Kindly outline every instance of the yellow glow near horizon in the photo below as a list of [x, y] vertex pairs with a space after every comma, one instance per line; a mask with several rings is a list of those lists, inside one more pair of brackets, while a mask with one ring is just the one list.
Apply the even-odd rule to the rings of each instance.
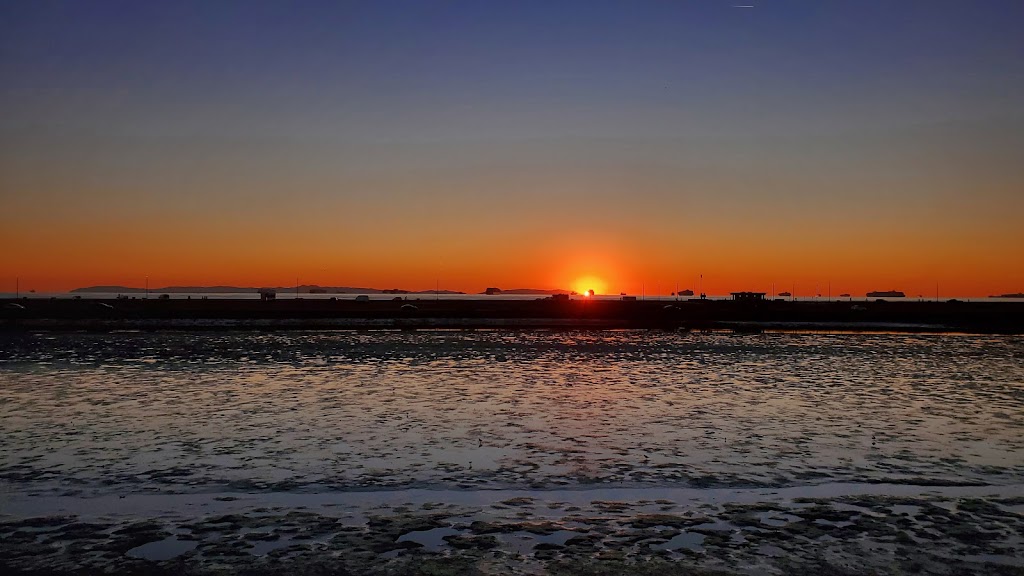
[[602, 280], [593, 276], [587, 276], [577, 279], [574, 283], [573, 290], [579, 294], [586, 295], [589, 290], [593, 290], [594, 294], [604, 294], [607, 288], [606, 283]]

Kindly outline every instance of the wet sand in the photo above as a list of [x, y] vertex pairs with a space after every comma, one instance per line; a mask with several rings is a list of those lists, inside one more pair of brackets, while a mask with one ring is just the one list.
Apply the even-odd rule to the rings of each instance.
[[0, 536], [5, 541], [0, 561], [26, 574], [84, 570], [117, 574], [174, 572], [192, 574], [317, 572], [339, 574], [754, 574], [822, 573], [839, 574], [1019, 574], [1024, 567], [1020, 553], [1024, 539], [1024, 499], [1021, 485], [978, 488], [926, 488], [897, 485], [825, 485], [815, 489], [735, 490], [620, 489], [544, 491], [450, 491], [406, 490], [320, 494], [270, 494], [224, 493], [82, 498], [21, 497], [8, 501], [8, 518], [0, 522]]
[[1021, 574], [1024, 527], [1024, 341], [1017, 337], [909, 334], [686, 334], [642, 331], [592, 332], [210, 332], [9, 334], [0, 339], [0, 566], [9, 572], [216, 573], [453, 574], [817, 574]]

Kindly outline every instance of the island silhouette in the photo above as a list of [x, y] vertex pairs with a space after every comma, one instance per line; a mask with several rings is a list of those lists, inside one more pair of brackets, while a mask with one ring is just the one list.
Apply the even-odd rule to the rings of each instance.
[[[255, 287], [227, 286], [223, 285], [209, 286], [170, 286], [154, 288], [143, 288], [118, 285], [100, 285], [76, 288], [68, 291], [73, 294], [133, 294], [156, 293], [181, 294], [238, 294], [259, 293], [263, 291], [272, 291], [285, 293], [316, 294], [438, 294], [461, 295], [467, 293], [460, 291], [433, 289], [421, 290], [409, 290], [397, 288], [386, 289], [367, 287], [337, 286], [326, 286], [304, 284], [297, 286]], [[515, 288], [511, 289], [489, 288], [480, 294], [541, 295], [568, 294], [572, 291], [561, 289]]]

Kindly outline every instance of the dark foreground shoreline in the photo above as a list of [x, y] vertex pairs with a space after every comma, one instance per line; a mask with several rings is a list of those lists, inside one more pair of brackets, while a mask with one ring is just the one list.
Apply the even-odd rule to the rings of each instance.
[[775, 490], [646, 490], [390, 491], [366, 493], [269, 493], [136, 494], [83, 497], [14, 496], [11, 508], [31, 508], [32, 515], [15, 514], [0, 519], [5, 545], [0, 553], [0, 570], [14, 575], [74, 574], [207, 576], [297, 574], [344, 576], [482, 576], [495, 574], [569, 576], [735, 576], [755, 574], [820, 574], [838, 576], [925, 574], [960, 576], [983, 574], [1014, 576], [1024, 573], [1016, 548], [1022, 523], [1019, 486], [988, 486], [980, 488], [836, 485]]
[[760, 331], [771, 330], [950, 332], [1024, 334], [1024, 302], [948, 302], [896, 301], [851, 302], [847, 301], [815, 302], [766, 301], [748, 302], [697, 300], [662, 301], [506, 300], [485, 298], [470, 300], [409, 299], [388, 301], [304, 299], [265, 301], [242, 299], [133, 299], [123, 300], [73, 299], [0, 299], [0, 330], [43, 330], [284, 329], [472, 329], [500, 328], [549, 329], [656, 329]]

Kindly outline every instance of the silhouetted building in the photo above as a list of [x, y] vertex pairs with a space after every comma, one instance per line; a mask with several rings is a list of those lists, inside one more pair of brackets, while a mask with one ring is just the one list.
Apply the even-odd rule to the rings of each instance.
[[893, 290], [886, 291], [877, 291], [869, 292], [865, 295], [870, 298], [886, 298], [884, 297], [905, 298], [905, 293], [901, 291]]
[[766, 293], [762, 292], [732, 292], [731, 294], [733, 301], [748, 302], [757, 302], [764, 301]]
[[502, 290], [500, 288], [492, 287], [488, 287], [485, 291], [486, 296], [487, 295], [494, 295], [501, 294]]
[[260, 289], [259, 291], [260, 299], [263, 301], [276, 300], [276, 291], [269, 289]]

